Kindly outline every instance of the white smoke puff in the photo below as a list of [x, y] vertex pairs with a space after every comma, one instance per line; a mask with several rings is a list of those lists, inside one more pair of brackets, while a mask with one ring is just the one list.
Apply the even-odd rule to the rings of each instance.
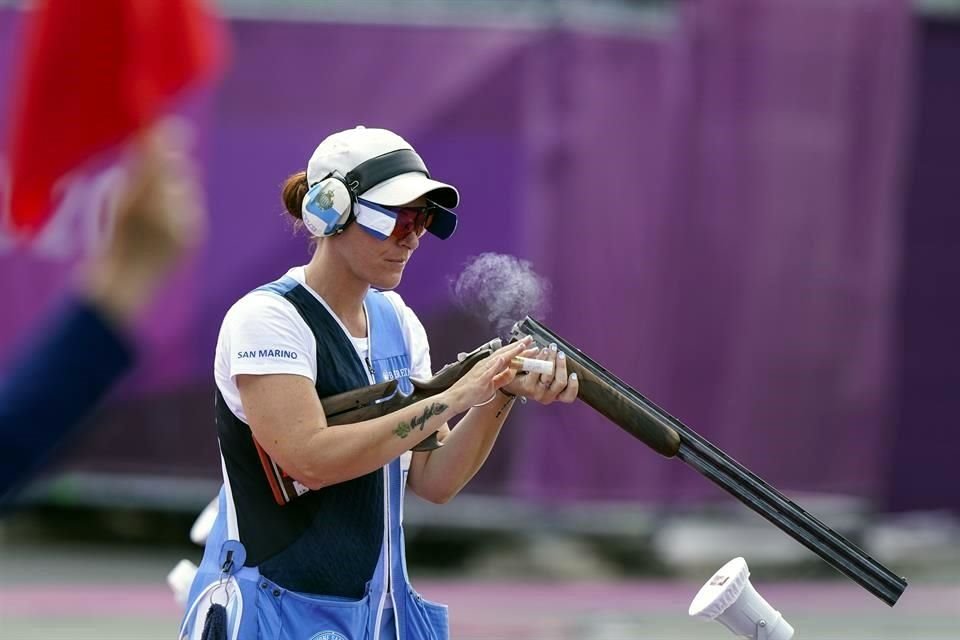
[[548, 311], [547, 297], [549, 282], [534, 271], [531, 263], [513, 256], [493, 253], [484, 253], [468, 260], [462, 273], [451, 282], [451, 294], [456, 305], [462, 310], [478, 319], [488, 322], [499, 336], [506, 336], [514, 324], [528, 315], [540, 318]]

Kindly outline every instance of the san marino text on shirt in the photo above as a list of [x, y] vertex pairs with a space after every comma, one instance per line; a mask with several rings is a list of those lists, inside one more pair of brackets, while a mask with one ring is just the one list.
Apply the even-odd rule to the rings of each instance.
[[299, 355], [295, 352], [281, 349], [261, 349], [257, 350], [241, 351], [237, 354], [238, 359], [253, 358], [278, 358], [297, 359]]

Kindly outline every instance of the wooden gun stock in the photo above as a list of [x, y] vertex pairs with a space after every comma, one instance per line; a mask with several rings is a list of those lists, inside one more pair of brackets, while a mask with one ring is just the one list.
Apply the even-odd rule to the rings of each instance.
[[578, 397], [632, 435], [663, 455], [679, 458], [822, 558], [829, 564], [891, 606], [895, 604], [907, 585], [906, 580], [898, 576], [842, 536], [828, 527], [683, 423], [668, 414], [603, 368], [571, 344], [532, 318], [528, 317], [514, 327], [514, 337], [531, 335], [540, 347], [544, 347], [553, 342], [566, 354], [568, 371], [577, 373], [581, 387]]
[[[414, 389], [408, 396], [400, 392], [396, 380], [359, 388], [320, 399], [328, 426], [355, 423], [379, 417], [440, 393], [450, 387], [481, 360], [489, 356], [494, 350], [492, 341], [467, 354], [458, 362], [447, 365], [430, 379], [410, 379]], [[285, 473], [270, 457], [255, 439], [255, 446], [275, 500], [281, 506], [310, 490]], [[435, 433], [431, 433], [412, 447], [413, 451], [428, 451], [443, 445], [438, 441]]]
[[[339, 425], [362, 421], [382, 416], [424, 399], [431, 397], [449, 388], [472, 368], [476, 363], [490, 355], [493, 351], [489, 343], [465, 355], [463, 359], [446, 366], [430, 379], [410, 379], [414, 390], [407, 396], [397, 390], [396, 380], [350, 391], [321, 399], [328, 425]], [[434, 432], [413, 446], [413, 451], [428, 451], [442, 446]]]

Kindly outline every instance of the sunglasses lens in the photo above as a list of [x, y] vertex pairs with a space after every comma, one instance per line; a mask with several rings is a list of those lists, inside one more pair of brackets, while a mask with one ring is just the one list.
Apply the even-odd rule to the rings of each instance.
[[392, 235], [397, 238], [405, 238], [409, 233], [414, 232], [418, 237], [422, 237], [432, 221], [433, 213], [424, 208], [413, 208], [404, 207], [395, 210], [397, 214], [395, 226]]

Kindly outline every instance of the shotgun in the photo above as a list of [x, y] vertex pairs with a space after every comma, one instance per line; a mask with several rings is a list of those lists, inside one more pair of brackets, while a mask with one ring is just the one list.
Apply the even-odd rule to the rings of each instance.
[[[512, 337], [517, 340], [529, 334], [540, 348], [555, 342], [567, 355], [567, 373], [576, 373], [579, 379], [578, 398], [661, 455], [680, 459], [819, 556], [831, 566], [892, 607], [907, 587], [906, 582], [841, 535], [831, 529], [724, 452], [612, 374], [574, 346], [536, 320], [527, 317], [513, 327]], [[429, 380], [412, 380], [414, 391], [408, 395], [398, 392], [396, 380], [361, 388], [321, 399], [329, 425], [345, 424], [375, 418], [441, 392], [458, 380], [478, 362], [492, 353], [501, 344], [498, 338], [467, 354], [456, 363], [448, 365]], [[284, 504], [307, 489], [284, 474], [258, 445], [258, 450], [277, 502]], [[412, 447], [416, 451], [427, 451], [441, 446], [434, 433]]]
[[568, 373], [576, 373], [579, 380], [578, 398], [608, 418], [620, 427], [665, 457], [679, 458], [819, 556], [833, 567], [891, 606], [895, 604], [907, 586], [906, 582], [845, 538], [825, 525], [721, 450], [674, 417], [668, 414], [606, 370], [574, 346], [534, 319], [527, 317], [513, 327], [513, 337], [517, 339], [529, 334], [541, 348], [555, 342], [566, 355]]

